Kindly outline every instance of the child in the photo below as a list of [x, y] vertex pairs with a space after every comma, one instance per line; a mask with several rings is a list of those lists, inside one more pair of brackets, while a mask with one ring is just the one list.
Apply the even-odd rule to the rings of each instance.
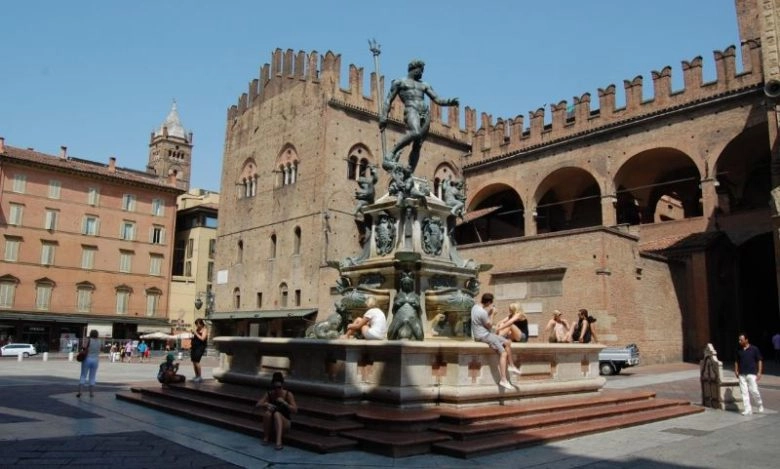
[[168, 353], [166, 357], [166, 361], [160, 365], [157, 380], [165, 386], [174, 383], [181, 383], [185, 381], [185, 376], [178, 374], [179, 363], [174, 363], [174, 353]]

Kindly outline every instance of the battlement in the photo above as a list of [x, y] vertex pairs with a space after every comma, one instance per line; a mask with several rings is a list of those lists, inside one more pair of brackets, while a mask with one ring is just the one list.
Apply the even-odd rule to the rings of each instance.
[[[370, 72], [369, 91], [366, 96], [364, 88], [365, 78], [364, 69], [353, 64], [348, 65], [348, 83], [346, 89], [341, 88], [341, 56], [330, 51], [321, 56], [315, 51], [308, 53], [301, 51], [295, 53], [290, 49], [283, 51], [277, 48], [272, 54], [271, 63], [266, 63], [260, 68], [259, 77], [249, 82], [248, 90], [239, 97], [238, 102], [229, 108], [227, 117], [230, 122], [242, 115], [250, 108], [302, 84], [307, 84], [311, 88], [348, 107], [357, 108], [372, 114], [378, 114], [378, 100], [383, 101], [385, 96], [378, 96], [375, 72]], [[460, 106], [448, 107], [446, 120], [443, 119], [441, 107], [431, 101], [431, 133], [468, 142], [476, 130], [476, 110], [465, 106], [465, 127], [460, 127]], [[403, 107], [398, 99], [393, 104], [389, 114], [390, 120], [403, 121]], [[383, 85], [385, 80], [381, 77]]]
[[550, 123], [545, 126], [545, 107], [528, 113], [529, 123], [526, 129], [522, 114], [506, 120], [498, 118], [494, 125], [492, 115], [482, 114], [480, 127], [474, 135], [472, 149], [475, 160], [483, 160], [505, 155], [596, 130], [608, 126], [717, 97], [757, 86], [763, 82], [760, 42], [753, 40], [745, 41], [743, 62], [745, 70], [737, 74], [735, 61], [736, 47], [731, 46], [722, 51], [713, 51], [717, 75], [716, 81], [703, 83], [702, 56], [682, 62], [684, 89], [672, 92], [672, 68], [667, 66], [658, 71], [652, 71], [653, 95], [651, 99], [643, 100], [643, 76], [637, 76], [630, 80], [624, 80], [625, 106], [617, 109], [615, 103], [616, 86], [612, 84], [598, 91], [598, 109], [591, 109], [591, 93], [585, 93], [573, 99], [573, 106], [569, 106], [566, 99], [552, 105]]

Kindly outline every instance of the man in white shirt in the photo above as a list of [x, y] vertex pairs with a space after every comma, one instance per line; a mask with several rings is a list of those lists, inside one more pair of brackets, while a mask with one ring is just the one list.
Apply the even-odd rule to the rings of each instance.
[[359, 331], [364, 339], [371, 340], [382, 340], [386, 339], [387, 331], [387, 323], [385, 315], [376, 305], [376, 299], [373, 297], [368, 297], [365, 305], [369, 308], [362, 316], [355, 319], [352, 323], [347, 326], [345, 334], [340, 337], [345, 340], [352, 337]]
[[500, 336], [491, 332], [492, 326], [492, 318], [497, 308], [493, 305], [494, 297], [492, 293], [483, 293], [481, 300], [481, 304], [476, 304], [472, 307], [471, 314], [471, 321], [472, 337], [477, 341], [486, 343], [499, 354], [499, 365], [498, 370], [500, 378], [499, 386], [509, 390], [515, 390], [515, 387], [511, 385], [507, 379], [506, 370], [516, 374], [520, 374], [520, 370], [515, 366], [511, 351], [511, 340]]

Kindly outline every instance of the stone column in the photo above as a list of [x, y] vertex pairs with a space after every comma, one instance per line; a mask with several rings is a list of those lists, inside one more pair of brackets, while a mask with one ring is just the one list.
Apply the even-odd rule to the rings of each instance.
[[616, 207], [617, 201], [617, 196], [614, 194], [612, 194], [601, 196], [601, 204], [602, 226], [613, 226], [617, 225]]
[[537, 234], [537, 228], [535, 216], [536, 212], [536, 205], [529, 203], [524, 212], [524, 230], [525, 236], [532, 236]]

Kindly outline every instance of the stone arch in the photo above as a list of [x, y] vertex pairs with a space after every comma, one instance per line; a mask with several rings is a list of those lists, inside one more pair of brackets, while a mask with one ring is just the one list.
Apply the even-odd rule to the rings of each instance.
[[359, 143], [352, 146], [348, 152], [347, 163], [347, 178], [351, 180], [357, 180], [359, 177], [367, 175], [369, 166], [374, 162], [372, 154], [366, 145]]
[[532, 214], [537, 227], [537, 233], [546, 233], [592, 226], [602, 225], [601, 202], [601, 190], [595, 177], [588, 171], [582, 168], [569, 166], [557, 169], [550, 173], [540, 182], [535, 191], [533, 198], [535, 206]]
[[460, 172], [456, 169], [456, 166], [448, 162], [444, 162], [437, 166], [433, 177], [434, 193], [437, 197], [442, 198], [441, 187], [441, 183], [448, 178], [455, 180], [461, 178]]
[[254, 197], [257, 192], [257, 182], [258, 178], [257, 173], [257, 165], [254, 158], [247, 158], [242, 165], [238, 178], [236, 182], [238, 198], [245, 198]]
[[767, 124], [760, 124], [745, 129], [726, 145], [722, 153], [718, 156], [715, 166], [714, 176], [717, 181], [718, 207], [722, 213], [731, 213], [767, 207], [770, 201], [771, 183], [770, 163], [771, 157]]
[[470, 201], [465, 219], [455, 228], [455, 239], [458, 244], [466, 244], [525, 236], [524, 217], [525, 207], [521, 198], [514, 188], [504, 183], [494, 183], [481, 188]]
[[626, 160], [616, 173], [614, 179], [616, 191], [617, 224], [629, 224], [650, 223], [698, 216], [702, 215], [700, 182], [701, 175], [698, 167], [692, 158], [678, 149], [667, 147], [660, 147], [643, 151]]
[[276, 186], [279, 187], [295, 184], [298, 178], [298, 168], [300, 160], [299, 159], [298, 153], [294, 145], [290, 143], [286, 143], [282, 148], [277, 157], [275, 163], [275, 170], [277, 173], [277, 177]]

